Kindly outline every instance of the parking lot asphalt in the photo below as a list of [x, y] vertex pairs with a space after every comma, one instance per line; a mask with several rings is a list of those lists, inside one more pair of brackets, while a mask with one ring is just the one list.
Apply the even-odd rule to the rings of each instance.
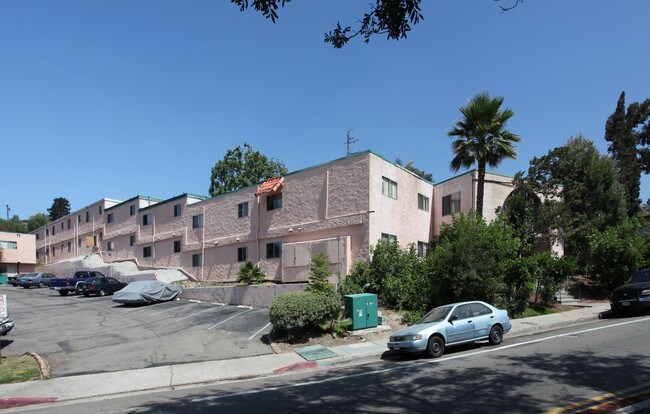
[[182, 300], [159, 303], [147, 306], [126, 306], [112, 302], [111, 297], [62, 296], [47, 288], [23, 288], [1, 285], [0, 294], [6, 294], [10, 318], [16, 323], [11, 335], [2, 339], [2, 355], [21, 355], [28, 351], [37, 353], [48, 360], [53, 378], [75, 375], [139, 369], [174, 364], [179, 364], [272, 354], [272, 348], [262, 340], [270, 330], [268, 310]]

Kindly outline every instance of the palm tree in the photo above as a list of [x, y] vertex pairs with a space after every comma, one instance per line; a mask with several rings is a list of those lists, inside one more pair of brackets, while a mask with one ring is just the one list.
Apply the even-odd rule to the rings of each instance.
[[461, 167], [469, 168], [477, 162], [478, 168], [478, 174], [476, 212], [479, 216], [483, 216], [483, 203], [486, 166], [497, 167], [506, 158], [516, 159], [516, 152], [513, 143], [522, 141], [520, 137], [506, 129], [506, 123], [515, 113], [509, 108], [502, 110], [503, 97], [490, 97], [489, 93], [482, 92], [470, 99], [467, 105], [459, 108], [464, 118], [456, 122], [454, 127], [447, 133], [449, 137], [459, 137], [452, 144], [452, 149], [454, 156], [450, 164], [451, 171], [457, 172]]

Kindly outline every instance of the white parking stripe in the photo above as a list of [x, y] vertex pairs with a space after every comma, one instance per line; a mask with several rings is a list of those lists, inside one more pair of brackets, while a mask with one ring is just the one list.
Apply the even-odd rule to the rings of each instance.
[[175, 320], [178, 322], [191, 317], [208, 311], [218, 309], [216, 308], [208, 308], [201, 311], [193, 313], [180, 319]]
[[[154, 316], [171, 310], [176, 310], [180, 308], [178, 307], [173, 307], [151, 314], [150, 315], [150, 316]], [[198, 303], [189, 303], [191, 304], [187, 306], [195, 305]]]
[[270, 321], [268, 324], [267, 324], [250, 337], [247, 339], [249, 340], [253, 339], [256, 336], [261, 332], [267, 328], [267, 327], [271, 325]]
[[238, 316], [248, 312], [252, 310], [253, 309], [248, 309], [247, 311], [241, 312], [230, 317], [214, 325], [207, 329], [209, 330], [213, 329], [213, 328], [222, 324]]

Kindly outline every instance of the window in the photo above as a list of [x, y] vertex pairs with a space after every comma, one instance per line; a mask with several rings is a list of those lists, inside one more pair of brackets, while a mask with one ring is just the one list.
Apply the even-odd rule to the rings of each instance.
[[428, 212], [429, 210], [429, 198], [421, 194], [418, 194], [418, 209]]
[[67, 229], [70, 230], [71, 228], [71, 219], [68, 219], [67, 224]]
[[267, 259], [280, 258], [281, 256], [281, 251], [282, 243], [280, 242], [275, 242], [271, 243], [267, 243], [266, 248], [266, 257]]
[[135, 205], [131, 205], [130, 208], [130, 214], [131, 216], [135, 215]]
[[282, 207], [282, 193], [275, 193], [277, 194], [272, 194], [267, 196], [267, 211], [278, 209]]
[[64, 222], [59, 223], [61, 224], [61, 230], [64, 230]]
[[9, 241], [0, 241], [0, 249], [7, 250], [16, 250], [17, 248], [17, 242]]
[[482, 304], [478, 303], [470, 303], [470, 308], [474, 317], [480, 316], [487, 315], [491, 314], [492, 312], [489, 308]]
[[237, 258], [238, 262], [243, 262], [247, 260], [247, 247], [241, 247], [237, 249]]
[[382, 233], [381, 236], [381, 240], [384, 240], [390, 242], [397, 242], [397, 236], [385, 233]]
[[248, 202], [244, 202], [246, 203], [242, 203], [238, 204], [238, 218], [247, 217], [248, 215]]
[[114, 217], [113, 213], [109, 213], [107, 216], [107, 223], [113, 223], [114, 219]]
[[202, 261], [203, 261], [201, 252], [197, 254], [193, 254], [192, 257], [192, 265], [193, 267], [197, 267], [202, 266]]
[[35, 239], [38, 240], [40, 239], [40, 233], [36, 233], [35, 237], [36, 235]]
[[424, 257], [426, 254], [428, 250], [428, 243], [424, 242], [418, 241], [417, 247], [417, 251], [418, 257]]
[[460, 212], [460, 197], [461, 193], [457, 192], [444, 197], [443, 196], [442, 203], [442, 215], [444, 216]]
[[45, 230], [45, 235], [46, 237], [49, 236], [49, 230], [47, 227]]
[[468, 305], [464, 304], [456, 307], [452, 313], [451, 316], [456, 316], [458, 320], [468, 319], [470, 316], [470, 311]]
[[89, 211], [86, 211], [85, 216], [86, 216], [85, 220], [87, 224], [90, 220]]
[[134, 246], [136, 240], [134, 235], [131, 235], [130, 238], [130, 246]]
[[67, 250], [69, 254], [71, 251], [71, 243], [69, 240], [67, 243]]
[[397, 183], [385, 177], [382, 177], [382, 194], [394, 199], [397, 199]]
[[56, 248], [54, 245], [52, 248], [52, 255], [53, 257], [56, 256]]
[[142, 224], [143, 226], [150, 225], [152, 222], [152, 217], [151, 213], [147, 213], [142, 216]]
[[51, 233], [53, 237], [55, 234], [55, 226], [53, 226], [51, 227], [52, 231]]
[[180, 216], [182, 211], [181, 206], [181, 204], [178, 204], [174, 205], [174, 217], [176, 217]]
[[77, 219], [78, 223], [81, 223], [81, 215], [78, 215], [78, 221]]
[[199, 214], [199, 215], [192, 216], [192, 225], [194, 229], [203, 227], [203, 214]]
[[81, 238], [78, 238], [78, 247], [81, 247], [81, 240], [82, 242]]
[[181, 241], [179, 240], [175, 240], [173, 245], [173, 249], [174, 253], [178, 253], [181, 252]]
[[100, 215], [104, 214], [103, 213], [103, 208], [100, 204], [100, 206], [98, 206], [98, 210]]
[[113, 241], [109, 241], [107, 244], [107, 250], [110, 251], [114, 250], [114, 243]]
[[143, 257], [148, 258], [146, 257], [151, 257], [152, 253], [152, 247], [150, 246], [146, 246], [144, 247], [143, 248]]

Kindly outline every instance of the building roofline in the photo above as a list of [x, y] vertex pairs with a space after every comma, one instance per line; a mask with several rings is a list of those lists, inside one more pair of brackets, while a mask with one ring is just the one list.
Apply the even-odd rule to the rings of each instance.
[[[478, 169], [474, 168], [458, 175], [449, 178], [440, 182], [434, 184], [434, 186], [440, 185], [468, 174], [476, 172], [477, 170]], [[486, 171], [486, 174], [508, 178], [513, 179], [515, 177], [508, 175], [496, 173], [490, 171]]]

